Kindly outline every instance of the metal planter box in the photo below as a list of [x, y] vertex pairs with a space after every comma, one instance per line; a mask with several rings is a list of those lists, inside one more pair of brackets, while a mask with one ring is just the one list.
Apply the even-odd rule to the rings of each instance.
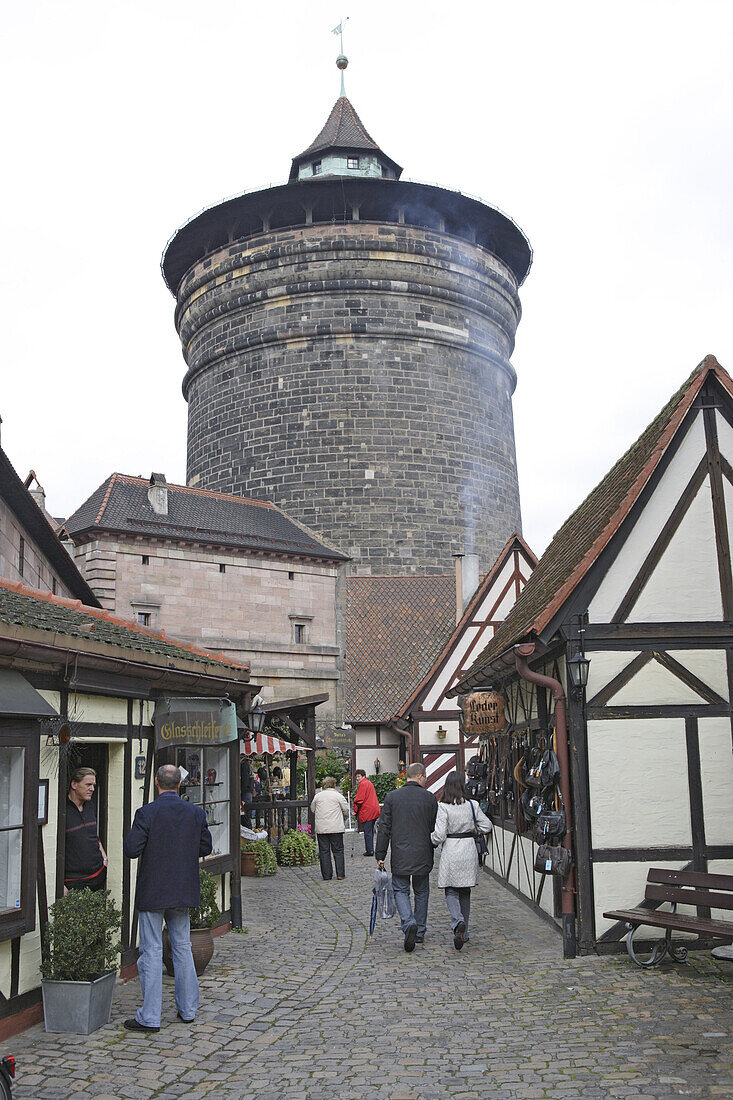
[[42, 988], [45, 1031], [53, 1033], [66, 1033], [87, 1035], [110, 1021], [112, 1003], [117, 972], [110, 971], [93, 981], [58, 981], [43, 979]]

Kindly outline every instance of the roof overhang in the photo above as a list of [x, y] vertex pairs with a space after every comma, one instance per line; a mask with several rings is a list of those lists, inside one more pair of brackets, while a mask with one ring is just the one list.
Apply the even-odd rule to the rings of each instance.
[[42, 718], [55, 717], [59, 714], [20, 673], [12, 669], [0, 669], [0, 715], [22, 718]]

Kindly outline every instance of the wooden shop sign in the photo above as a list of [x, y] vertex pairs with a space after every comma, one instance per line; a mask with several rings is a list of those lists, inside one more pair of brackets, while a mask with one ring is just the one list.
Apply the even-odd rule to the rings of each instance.
[[203, 698], [171, 698], [159, 700], [156, 705], [154, 718], [156, 750], [164, 747], [180, 745], [217, 745], [238, 740], [236, 713], [234, 705], [229, 699]]
[[505, 701], [502, 695], [493, 691], [481, 691], [468, 694], [463, 704], [463, 723], [464, 735], [470, 737], [500, 732], [505, 726], [505, 719], [504, 715]]

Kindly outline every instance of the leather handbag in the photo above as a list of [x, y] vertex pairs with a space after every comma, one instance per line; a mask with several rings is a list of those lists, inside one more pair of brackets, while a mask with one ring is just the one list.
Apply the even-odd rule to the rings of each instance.
[[572, 859], [571, 854], [566, 848], [557, 845], [541, 844], [537, 849], [534, 865], [534, 870], [542, 874], [553, 874], [565, 878], [572, 867]]
[[543, 806], [536, 818], [535, 824], [538, 841], [544, 842], [551, 838], [560, 838], [564, 836], [567, 827], [565, 809], [559, 789], [556, 794], [560, 804], [559, 810], [554, 807], [554, 798], [548, 807]]
[[479, 864], [479, 866], [483, 866], [488, 852], [488, 845], [484, 835], [478, 828], [476, 816], [473, 804], [469, 798], [469, 802], [474, 822], [474, 832], [473, 837], [476, 847]]

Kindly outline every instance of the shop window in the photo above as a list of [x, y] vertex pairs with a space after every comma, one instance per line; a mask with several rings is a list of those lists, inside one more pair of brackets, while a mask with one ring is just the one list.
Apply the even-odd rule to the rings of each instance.
[[35, 869], [37, 840], [38, 790], [38, 733], [0, 732], [0, 940], [11, 938], [35, 928]]
[[189, 772], [181, 788], [182, 796], [189, 802], [203, 806], [214, 846], [208, 859], [230, 855], [230, 802], [229, 745], [208, 747], [187, 747], [176, 750], [176, 764]]

